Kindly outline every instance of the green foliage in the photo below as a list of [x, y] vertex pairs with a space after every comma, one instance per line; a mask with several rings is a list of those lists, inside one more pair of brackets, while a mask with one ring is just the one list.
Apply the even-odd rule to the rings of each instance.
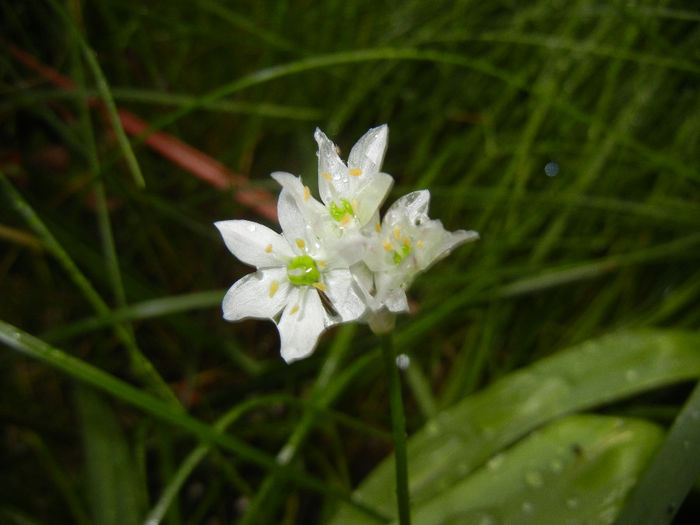
[[[684, 382], [698, 377], [696, 332], [700, 327], [700, 181], [699, 14], [694, 3], [612, 2], [339, 2], [240, 1], [66, 2], [0, 2], [0, 173], [0, 318], [2, 325], [0, 420], [0, 521], [12, 523], [87, 523], [122, 507], [122, 520], [174, 523], [315, 523], [327, 521], [374, 480], [387, 476], [366, 514], [392, 515], [387, 457], [392, 449], [387, 385], [376, 342], [365, 326], [337, 328], [323, 338], [313, 357], [288, 367], [280, 360], [277, 333], [269, 322], [224, 323], [219, 306], [225, 288], [250, 269], [229, 256], [212, 224], [217, 219], [246, 218], [265, 222], [249, 196], [279, 192], [268, 173], [282, 169], [300, 175], [315, 192], [315, 125], [323, 129], [345, 152], [367, 128], [387, 122], [391, 130], [384, 169], [398, 181], [390, 200], [411, 190], [430, 188], [432, 211], [450, 229], [477, 229], [482, 239], [457, 250], [411, 287], [412, 314], [398, 319], [394, 343], [412, 362], [404, 374], [412, 493], [417, 518], [453, 495], [473, 517], [517, 521], [531, 502], [533, 523], [544, 523], [558, 509], [571, 518], [566, 500], [589, 501], [593, 520], [596, 495], [633, 474], [640, 479], [639, 494], [630, 493], [630, 516], [653, 500], [664, 519], [696, 524], [700, 498], [695, 490], [681, 503], [698, 468], [683, 444], [697, 439], [697, 405]], [[582, 457], [580, 473], [562, 465], [562, 485], [532, 492], [521, 474], [531, 467], [517, 459], [530, 450], [543, 468], [558, 457], [536, 447], [567, 435], [600, 452]], [[201, 151], [235, 174], [232, 188], [222, 189], [201, 173]], [[125, 125], [125, 112], [176, 139], [159, 145]], [[491, 474], [487, 461], [500, 451], [512, 490]], [[465, 491], [478, 500], [488, 491], [503, 513], [469, 504]], [[604, 416], [563, 416], [593, 409], [609, 413]], [[550, 507], [538, 499], [558, 489]], [[172, 159], [190, 152], [188, 168]], [[87, 382], [105, 398], [75, 386]], [[554, 177], [544, 167], [554, 161], [560, 168]], [[596, 490], [579, 491], [584, 479]]]
[[[466, 499], [464, 509], [498, 508], [497, 501], [519, 510], [519, 506], [527, 495], [519, 488], [501, 496], [502, 500], [478, 503], [479, 499], [466, 498], [468, 487], [484, 483], [491, 484], [492, 489], [510, 478], [523, 486], [526, 480], [524, 474], [512, 478], [488, 468], [489, 463], [501, 462], [500, 455], [529, 432], [561, 416], [618, 400], [651, 388], [700, 376], [700, 336], [695, 334], [642, 331], [637, 333], [621, 333], [590, 341], [510, 374], [430, 420], [409, 441], [411, 502], [418, 514], [433, 515], [425, 509], [439, 508], [441, 501], [454, 499], [455, 488]], [[659, 441], [658, 431], [640, 430], [640, 437], [625, 436], [623, 449], [637, 449], [641, 455], [630, 463], [631, 473], [611, 472], [590, 485], [591, 496], [619, 489], [620, 477], [635, 477]], [[389, 515], [394, 508], [393, 462], [389, 457], [356, 491], [357, 499]], [[571, 446], [581, 447], [583, 459], [591, 461], [590, 468], [596, 471], [599, 458], [571, 436], [576, 433], [552, 431], [546, 439], [550, 446], [546, 456], [534, 462], [540, 466], [556, 459], [566, 449], [572, 457]], [[552, 513], [567, 499], [565, 492], [579, 485], [578, 472], [570, 480], [563, 476], [555, 482], [564, 492], [560, 498], [554, 497], [530, 519], [535, 523]], [[374, 523], [349, 508], [342, 508], [333, 523]], [[590, 431], [594, 436], [597, 425], [588, 426], [584, 418], [572, 427], [581, 429], [581, 439]], [[518, 522], [512, 514], [509, 519], [499, 517], [496, 522], [507, 523]], [[632, 487], [630, 482], [618, 497], [622, 497]], [[626, 430], [615, 430], [613, 434], [625, 434]], [[516, 447], [528, 448], [527, 441]], [[533, 464], [531, 470], [540, 472]]]

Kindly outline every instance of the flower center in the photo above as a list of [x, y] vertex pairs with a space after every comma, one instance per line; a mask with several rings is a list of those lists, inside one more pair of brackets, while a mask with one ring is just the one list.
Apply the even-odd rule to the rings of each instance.
[[353, 216], [354, 214], [353, 206], [347, 199], [341, 198], [339, 206], [335, 201], [331, 202], [330, 207], [330, 216], [337, 221], [342, 221], [347, 216]]
[[294, 257], [287, 267], [287, 274], [290, 282], [295, 285], [312, 285], [320, 280], [320, 274], [314, 260], [308, 255]]

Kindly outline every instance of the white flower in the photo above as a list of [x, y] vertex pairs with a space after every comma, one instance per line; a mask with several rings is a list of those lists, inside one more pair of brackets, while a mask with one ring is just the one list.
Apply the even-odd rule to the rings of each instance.
[[350, 151], [347, 166], [339, 157], [336, 146], [320, 129], [316, 129], [314, 136], [318, 144], [318, 183], [321, 199], [328, 209], [331, 217], [340, 228], [356, 224], [361, 227], [376, 221], [379, 208], [393, 185], [393, 179], [390, 175], [380, 172], [387, 146], [388, 128], [387, 124], [371, 129], [360, 138]]
[[[411, 192], [397, 200], [387, 211], [376, 234], [375, 241], [368, 250], [364, 260], [368, 271], [362, 272], [355, 269], [355, 276], [375, 300], [368, 305], [375, 312], [385, 309], [395, 313], [408, 311], [408, 304], [405, 292], [417, 275], [448, 254], [456, 246], [479, 238], [478, 232], [461, 230], [453, 232], [446, 231], [439, 220], [431, 220], [428, 216], [430, 194], [428, 190]], [[371, 275], [373, 283], [369, 281]]]
[[[245, 276], [234, 284], [225, 295], [222, 306], [224, 318], [230, 322], [246, 318], [269, 318], [277, 324], [281, 343], [281, 354], [287, 363], [308, 356], [313, 350], [321, 333], [332, 324], [356, 320], [365, 313], [366, 305], [346, 263], [332, 251], [326, 249], [323, 232], [319, 233], [307, 222], [297, 201], [288, 189], [283, 188], [278, 201], [278, 215], [283, 233], [279, 234], [263, 225], [243, 220], [220, 221], [215, 224], [221, 233], [227, 247], [238, 259], [257, 268], [256, 272]], [[330, 299], [329, 309], [324, 306], [322, 296]]]

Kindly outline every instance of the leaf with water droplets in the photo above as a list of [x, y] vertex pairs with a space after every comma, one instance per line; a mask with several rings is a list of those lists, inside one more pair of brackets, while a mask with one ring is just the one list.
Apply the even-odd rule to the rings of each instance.
[[[501, 471], [501, 461], [497, 455], [535, 429], [564, 415], [585, 410], [655, 388], [700, 377], [700, 334], [677, 331], [645, 330], [614, 334], [586, 342], [547, 358], [503, 378], [427, 422], [425, 428], [410, 438], [408, 445], [411, 501], [416, 508], [440, 496], [445, 489], [456, 485], [491, 459], [494, 475]], [[388, 515], [393, 515], [396, 507], [394, 493], [394, 467], [392, 458], [387, 458], [354, 492], [358, 499]], [[351, 523], [360, 525], [373, 523], [348, 507], [340, 509], [331, 524]], [[542, 476], [556, 473], [562, 460], [557, 456], [551, 456], [541, 472]]]

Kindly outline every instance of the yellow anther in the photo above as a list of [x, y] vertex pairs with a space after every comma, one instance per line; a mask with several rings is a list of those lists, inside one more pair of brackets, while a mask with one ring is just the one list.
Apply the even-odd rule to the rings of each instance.
[[375, 225], [375, 229], [378, 234], [381, 230], [381, 225], [380, 221], [377, 221]]
[[393, 251], [393, 247], [391, 243], [389, 241], [385, 241], [382, 245], [386, 251]]
[[294, 305], [290, 311], [290, 315], [292, 315], [296, 313], [299, 309], [299, 307], [298, 305]]
[[409, 239], [406, 237], [403, 238], [403, 243], [406, 247], [411, 248], [411, 245]]
[[419, 248], [423, 248], [423, 242], [419, 240], [417, 243], [417, 244]]
[[304, 186], [304, 194], [303, 199], [304, 201], [308, 201], [310, 197], [311, 194], [310, 189], [308, 186]]
[[326, 261], [320, 260], [316, 262], [317, 265], [321, 267], [326, 267]]
[[295, 241], [297, 246], [301, 249], [304, 249], [305, 245], [305, 243], [302, 239], [298, 238]]
[[399, 238], [400, 240], [400, 231], [398, 227], [399, 226], [395, 226], [393, 230], [394, 237], [398, 240]]
[[272, 249], [272, 245], [270, 244], [268, 244], [265, 249], [264, 251], [267, 253], [271, 253]]
[[351, 206], [354, 213], [358, 208], [359, 204], [357, 200], [355, 199], [354, 198], [351, 202]]
[[348, 171], [349, 174], [353, 176], [358, 176], [362, 175], [363, 171], [359, 168], [353, 168]]
[[326, 179], [330, 181], [332, 178], [330, 174], [326, 172], [322, 172], [324, 173], [321, 173], [321, 176]]
[[317, 282], [312, 284], [313, 287], [321, 291], [326, 291], [327, 289], [327, 288], [324, 284], [320, 283]]
[[269, 292], [269, 297], [272, 298], [275, 294], [277, 291], [279, 287], [279, 282], [275, 280], [271, 282]]
[[352, 217], [348, 214], [346, 214], [340, 222], [339, 224], [342, 226], [344, 226], [350, 221]]

